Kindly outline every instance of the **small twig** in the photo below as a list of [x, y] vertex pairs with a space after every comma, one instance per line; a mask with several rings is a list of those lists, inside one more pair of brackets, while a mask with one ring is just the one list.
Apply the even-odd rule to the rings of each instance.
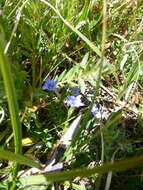
[[62, 56], [66, 58], [69, 62], [74, 64], [77, 65], [78, 63], [70, 57], [64, 53], [61, 53]]
[[109, 89], [105, 87], [105, 86], [101, 84], [102, 85], [100, 85], [102, 89], [108, 93], [112, 98], [116, 100], [117, 96], [110, 91], [109, 90]]

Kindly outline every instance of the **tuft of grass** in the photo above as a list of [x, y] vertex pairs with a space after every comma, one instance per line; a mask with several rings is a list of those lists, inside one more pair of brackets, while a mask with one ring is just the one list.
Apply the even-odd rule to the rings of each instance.
[[[3, 78], [5, 89], [8, 101], [9, 108], [11, 121], [12, 125], [12, 126], [14, 137], [15, 153], [20, 154], [22, 153], [22, 145], [21, 141], [22, 139], [21, 126], [19, 118], [18, 104], [17, 103], [16, 94], [12, 78], [10, 66], [6, 57], [4, 54], [4, 48], [3, 50], [4, 44], [0, 43], [0, 66]], [[17, 164], [14, 169], [13, 176], [14, 180], [16, 178], [18, 171], [19, 165]], [[3, 37], [5, 36], [1, 36], [1, 38]]]

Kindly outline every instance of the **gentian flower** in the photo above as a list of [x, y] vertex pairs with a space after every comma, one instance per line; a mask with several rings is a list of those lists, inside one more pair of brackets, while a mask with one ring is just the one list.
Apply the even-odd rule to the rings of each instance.
[[51, 80], [50, 78], [47, 78], [43, 86], [41, 87], [44, 89], [48, 91], [52, 91], [55, 92], [56, 90], [57, 85], [58, 81]]
[[66, 100], [67, 100], [68, 105], [72, 108], [77, 108], [85, 105], [81, 102], [81, 95], [77, 95], [79, 96], [68, 96]]
[[94, 116], [96, 116], [98, 114], [99, 110], [99, 108], [94, 104], [92, 107], [91, 111]]
[[80, 88], [72, 88], [72, 94], [73, 96], [77, 96], [80, 95]]

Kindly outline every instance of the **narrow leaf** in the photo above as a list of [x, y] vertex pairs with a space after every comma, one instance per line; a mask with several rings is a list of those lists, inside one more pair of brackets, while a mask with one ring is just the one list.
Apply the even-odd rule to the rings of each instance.
[[38, 163], [30, 159], [19, 154], [16, 154], [9, 151], [6, 151], [2, 149], [0, 149], [0, 158], [2, 158], [8, 160], [9, 160], [20, 163], [21, 164], [36, 168], [40, 169], [41, 168], [43, 167]]
[[21, 184], [24, 186], [36, 184], [49, 184], [49, 182], [60, 181], [68, 180], [73, 179], [79, 176], [82, 177], [89, 177], [97, 173], [102, 174], [112, 171], [117, 172], [127, 170], [138, 166], [142, 166], [143, 162], [143, 156], [139, 156], [141, 157], [134, 157], [132, 158], [119, 161], [116, 162], [112, 164], [113, 163], [107, 163], [102, 166], [95, 167], [91, 169], [89, 168], [81, 168], [68, 171], [61, 172], [57, 172], [46, 174], [35, 175], [21, 178], [20, 179]]

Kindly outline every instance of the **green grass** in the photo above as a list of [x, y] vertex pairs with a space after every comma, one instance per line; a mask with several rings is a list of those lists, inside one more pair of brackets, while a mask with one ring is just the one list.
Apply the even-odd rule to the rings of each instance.
[[[52, 182], [61, 179], [59, 186], [63, 186], [65, 190], [67, 186], [71, 189], [119, 189], [123, 188], [130, 189], [143, 189], [141, 173], [142, 152], [143, 118], [143, 105], [142, 100], [143, 78], [142, 72], [143, 68], [142, 12], [143, 6], [142, 0], [111, 1], [103, 0], [85, 0], [57, 1], [35, 0], [7, 1], [1, 0], [0, 3], [0, 140], [1, 144], [0, 159], [1, 165], [0, 172], [1, 176], [0, 188], [9, 189], [22, 189], [25, 185], [29, 185], [36, 189], [52, 188], [53, 184]], [[70, 146], [63, 155], [62, 160], [65, 166], [63, 173], [46, 174], [46, 178], [42, 175], [36, 175], [28, 174], [28, 177], [19, 177], [21, 172], [25, 172], [31, 168], [43, 166], [47, 161], [49, 156], [71, 124], [73, 120], [77, 119], [80, 114], [81, 119], [77, 133]], [[70, 108], [66, 101], [67, 96], [71, 95], [72, 88], [80, 88], [82, 97], [82, 102], [87, 106], [79, 108]], [[42, 87], [47, 77], [58, 81], [56, 92], [46, 91]], [[95, 103], [102, 113], [94, 115], [90, 111]], [[119, 171], [123, 166], [125, 160], [125, 165], [124, 169], [132, 169], [128, 171], [110, 172], [111, 168], [114, 170]], [[132, 162], [128, 166], [127, 159], [137, 159], [136, 165]], [[96, 170], [91, 174], [87, 168], [92, 166]], [[115, 163], [116, 169], [113, 167], [107, 167], [109, 162]], [[80, 171], [77, 175], [73, 175], [76, 168]], [[125, 187], [126, 179], [124, 176], [128, 176], [129, 181]], [[97, 168], [101, 165], [104, 172]], [[87, 172], [87, 175], [82, 175], [82, 172]], [[37, 187], [31, 179], [36, 181]], [[46, 186], [39, 185], [44, 182]], [[55, 177], [50, 179], [50, 175]], [[83, 179], [77, 176], [85, 177]]]

